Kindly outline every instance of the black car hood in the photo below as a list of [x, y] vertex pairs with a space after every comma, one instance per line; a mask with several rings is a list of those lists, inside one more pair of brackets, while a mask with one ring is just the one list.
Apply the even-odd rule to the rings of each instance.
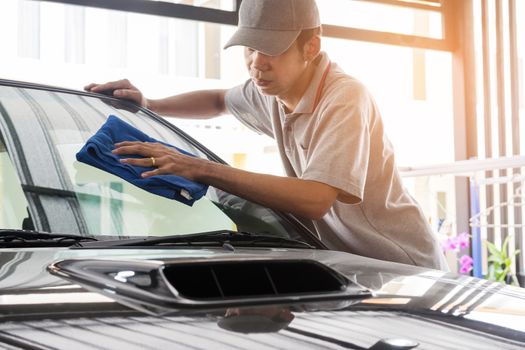
[[[94, 348], [103, 339], [105, 348], [213, 348], [263, 348], [345, 348], [368, 349], [382, 339], [398, 338], [420, 344], [420, 348], [431, 349], [466, 348], [494, 349], [517, 349], [525, 346], [525, 293], [522, 289], [460, 275], [371, 259], [340, 252], [314, 250], [258, 248], [229, 251], [222, 249], [31, 249], [1, 250], [0, 255], [0, 340], [16, 346], [35, 346], [61, 348]], [[125, 262], [147, 261], [159, 265], [176, 262], [239, 262], [282, 259], [315, 261], [336, 271], [349, 280], [372, 291], [373, 297], [345, 302], [331, 301], [282, 303], [192, 310], [169, 310], [163, 315], [149, 315], [124, 305], [111, 288], [87, 289], [51, 274], [47, 268], [62, 261], [103, 260]], [[264, 323], [275, 313], [286, 316], [276, 322]]]

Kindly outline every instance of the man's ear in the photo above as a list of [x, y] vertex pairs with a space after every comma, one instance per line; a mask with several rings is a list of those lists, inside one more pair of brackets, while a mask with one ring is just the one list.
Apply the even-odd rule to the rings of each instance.
[[306, 61], [310, 61], [316, 58], [320, 51], [320, 42], [321, 40], [319, 35], [315, 35], [306, 42], [304, 48], [303, 52], [304, 58]]

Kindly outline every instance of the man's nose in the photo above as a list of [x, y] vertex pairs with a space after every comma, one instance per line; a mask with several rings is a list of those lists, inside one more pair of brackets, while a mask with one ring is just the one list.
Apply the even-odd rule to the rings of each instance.
[[253, 53], [252, 60], [252, 67], [260, 71], [264, 71], [268, 69], [268, 65], [270, 56], [266, 55], [265, 54], [258, 51], [254, 51]]

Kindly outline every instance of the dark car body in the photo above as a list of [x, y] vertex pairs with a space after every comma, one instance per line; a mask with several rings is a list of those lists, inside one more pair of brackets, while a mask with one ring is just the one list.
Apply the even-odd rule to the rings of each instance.
[[522, 349], [525, 345], [525, 293], [523, 289], [461, 275], [372, 259], [329, 250], [297, 218], [265, 208], [214, 188], [192, 207], [149, 194], [114, 177], [77, 162], [74, 155], [110, 114], [117, 114], [153, 137], [214, 161], [222, 161], [203, 146], [156, 114], [111, 97], [26, 83], [0, 80], [0, 150], [2, 215], [0, 239], [0, 348], [12, 349], [397, 349]]

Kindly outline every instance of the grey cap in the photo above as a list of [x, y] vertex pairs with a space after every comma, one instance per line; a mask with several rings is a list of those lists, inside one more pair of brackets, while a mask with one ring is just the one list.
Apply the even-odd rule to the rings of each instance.
[[239, 12], [239, 20], [238, 29], [230, 39], [224, 48], [226, 48], [237, 45], [246, 46], [271, 56], [276, 56], [281, 54], [287, 50], [297, 38], [303, 29], [311, 29], [321, 26], [318, 9], [314, 0], [242, 0]]

